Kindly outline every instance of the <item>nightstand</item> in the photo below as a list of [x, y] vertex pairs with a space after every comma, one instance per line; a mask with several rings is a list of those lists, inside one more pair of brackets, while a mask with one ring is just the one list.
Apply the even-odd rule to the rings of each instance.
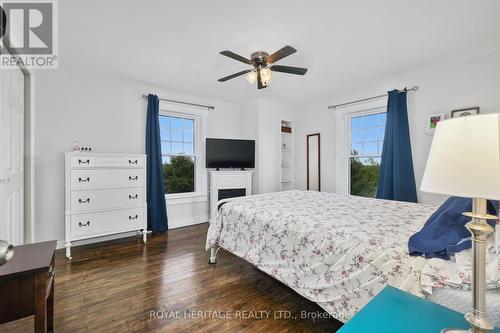
[[[424, 333], [438, 333], [444, 328], [458, 328], [467, 329], [470, 327], [463, 314], [405, 292], [393, 287], [387, 286], [365, 306], [348, 322], [337, 332], [340, 333], [356, 333], [365, 332], [376, 333], [380, 332], [389, 333]], [[500, 333], [500, 328], [496, 328], [492, 333]]]
[[16, 320], [27, 316], [34, 315], [34, 333], [44, 333], [53, 330], [54, 290], [54, 252], [56, 248], [56, 240], [18, 246], [15, 246], [13, 258], [0, 268], [0, 323]]

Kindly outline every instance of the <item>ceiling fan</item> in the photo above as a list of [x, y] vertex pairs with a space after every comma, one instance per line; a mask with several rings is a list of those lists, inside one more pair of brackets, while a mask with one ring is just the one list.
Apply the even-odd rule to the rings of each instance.
[[220, 54], [253, 66], [253, 68], [236, 73], [217, 80], [220, 82], [224, 82], [242, 75], [246, 75], [247, 80], [252, 84], [256, 81], [258, 89], [266, 88], [271, 83], [271, 71], [278, 72], [300, 75], [306, 74], [307, 68], [277, 65], [268, 66], [298, 51], [290, 46], [286, 46], [270, 55], [265, 52], [261, 51], [253, 53], [249, 59], [227, 50], [219, 52]]

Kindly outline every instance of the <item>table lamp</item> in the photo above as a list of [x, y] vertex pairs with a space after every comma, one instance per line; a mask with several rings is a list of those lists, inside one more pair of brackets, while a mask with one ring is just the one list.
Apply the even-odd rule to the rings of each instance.
[[470, 332], [477, 333], [492, 330], [493, 326], [488, 320], [486, 314], [485, 288], [486, 280], [486, 240], [488, 235], [493, 232], [493, 228], [487, 223], [487, 219], [497, 219], [497, 217], [487, 214], [487, 199], [500, 200], [500, 114], [489, 114], [450, 119], [439, 122], [436, 129], [429, 154], [420, 189], [425, 192], [439, 193], [448, 195], [472, 198], [473, 206], [472, 212], [463, 212], [472, 219], [466, 226], [472, 235], [472, 254], [473, 266], [472, 289], [472, 311], [464, 316], [470, 324], [472, 329], [466, 331], [457, 329], [443, 329], [442, 332]]
[[13, 255], [14, 247], [10, 244], [5, 241], [1, 240], [0, 241], [0, 266], [1, 266], [11, 259]]

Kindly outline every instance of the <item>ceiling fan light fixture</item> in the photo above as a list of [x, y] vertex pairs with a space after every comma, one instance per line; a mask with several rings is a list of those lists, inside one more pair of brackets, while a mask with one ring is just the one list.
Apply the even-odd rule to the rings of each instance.
[[256, 82], [257, 78], [257, 74], [255, 70], [253, 70], [247, 74], [246, 77], [247, 81], [251, 84], [253, 85]]
[[[266, 52], [261, 51], [255, 52], [248, 58], [242, 56], [228, 50], [222, 51], [219, 53], [222, 55], [252, 66], [253, 68], [241, 71], [217, 80], [220, 82], [224, 82], [245, 75], [246, 80], [251, 84], [257, 83], [257, 87], [259, 90], [266, 87], [271, 84], [272, 76], [272, 72], [278, 72], [299, 75], [305, 75], [307, 71], [307, 68], [279, 65], [275, 65], [276, 62], [298, 51], [290, 46], [286, 46], [270, 55]], [[272, 64], [272, 66], [268, 67], [267, 66]]]
[[260, 72], [261, 74], [261, 78], [263, 82], [263, 84], [267, 86], [267, 85], [271, 83], [271, 71], [269, 68], [265, 67], [263, 68], [262, 68]]

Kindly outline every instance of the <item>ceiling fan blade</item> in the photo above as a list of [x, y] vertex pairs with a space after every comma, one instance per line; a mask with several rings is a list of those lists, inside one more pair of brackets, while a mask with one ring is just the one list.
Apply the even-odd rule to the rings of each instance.
[[259, 90], [267, 87], [267, 85], [264, 85], [262, 81], [261, 72], [261, 70], [260, 65], [257, 69], [257, 86]]
[[267, 64], [271, 64], [277, 61], [294, 53], [298, 51], [294, 48], [290, 46], [286, 46], [272, 54], [265, 59]]
[[221, 51], [220, 54], [231, 58], [244, 63], [253, 65], [252, 61], [231, 51], [227, 50], [223, 51]]
[[274, 65], [270, 67], [271, 70], [276, 72], [280, 72], [299, 75], [304, 75], [309, 70], [306, 68], [294, 67], [290, 66]]
[[239, 72], [222, 78], [217, 80], [220, 82], [224, 82], [226, 81], [234, 78], [245, 74], [251, 72], [251, 70], [246, 70]]

